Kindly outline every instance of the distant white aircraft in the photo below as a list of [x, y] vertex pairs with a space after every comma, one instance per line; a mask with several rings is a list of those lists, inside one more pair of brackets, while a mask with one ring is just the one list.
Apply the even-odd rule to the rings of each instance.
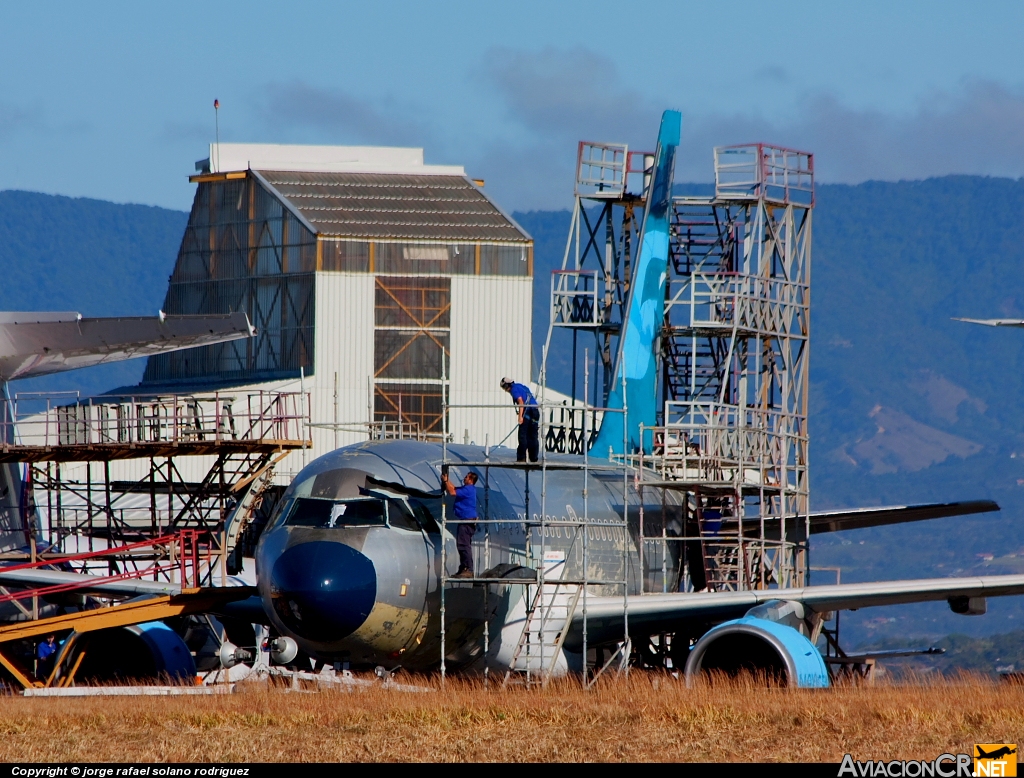
[[[245, 313], [203, 316], [166, 315], [161, 311], [157, 316], [97, 318], [85, 317], [76, 312], [0, 312], [0, 383], [5, 401], [9, 381], [228, 341], [254, 336], [256, 332]], [[27, 541], [18, 502], [22, 493], [22, 466], [15, 464], [2, 464], [0, 468], [0, 549], [21, 548]], [[14, 440], [14, 426], [5, 424], [0, 433], [0, 439]]]
[[1024, 320], [1014, 319], [979, 319], [956, 317], [952, 317], [953, 320], [996, 327], [1017, 327], [1024, 328]]

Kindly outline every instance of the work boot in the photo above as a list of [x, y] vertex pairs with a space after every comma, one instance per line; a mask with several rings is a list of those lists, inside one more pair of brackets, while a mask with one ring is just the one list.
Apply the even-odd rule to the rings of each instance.
[[452, 578], [458, 579], [462, 579], [473, 578], [474, 574], [472, 570], [466, 569], [460, 569]]

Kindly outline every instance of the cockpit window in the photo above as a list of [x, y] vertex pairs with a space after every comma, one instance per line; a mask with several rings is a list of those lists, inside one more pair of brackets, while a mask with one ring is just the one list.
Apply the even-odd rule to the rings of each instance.
[[408, 507], [403, 501], [395, 499], [388, 499], [388, 508], [389, 524], [393, 527], [419, 532], [420, 528], [413, 514]]
[[[430, 508], [426, 502], [416, 499], [410, 499], [409, 502], [411, 507], [414, 512], [419, 523], [428, 534], [435, 534], [441, 532], [438, 526]], [[439, 511], [440, 499], [431, 501], [437, 505], [433, 506]]]
[[377, 499], [361, 499], [342, 502], [313, 498], [297, 498], [284, 525], [326, 528], [361, 526], [382, 526], [386, 524], [386, 518], [384, 501]]

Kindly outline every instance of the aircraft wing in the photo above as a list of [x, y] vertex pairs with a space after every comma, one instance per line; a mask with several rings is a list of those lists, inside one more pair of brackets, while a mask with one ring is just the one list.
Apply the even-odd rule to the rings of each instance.
[[[815, 512], [809, 514], [811, 534], [815, 534], [926, 520], [945, 517], [997, 511], [1001, 508], [996, 502], [989, 500], [969, 501], [901, 506], [890, 506]], [[766, 530], [774, 536], [778, 534], [778, 517], [766, 518]], [[745, 526], [745, 535], [754, 537], [760, 534], [760, 522], [751, 522], [749, 526]], [[786, 522], [798, 521], [795, 515]]]
[[103, 576], [42, 569], [26, 569], [7, 571], [0, 568], [0, 586], [10, 586], [39, 587], [72, 585], [75, 593], [87, 594], [136, 596], [141, 595], [176, 595], [181, 593], [181, 585], [176, 583], [130, 579], [110, 581], [104, 581]]
[[[740, 591], [636, 595], [628, 597], [625, 605], [622, 597], [588, 597], [586, 602], [588, 641], [592, 644], [613, 640], [623, 632], [623, 621], [627, 614], [630, 627], [642, 627], [644, 632], [673, 631], [681, 624], [688, 622], [712, 624], [743, 616], [750, 608], [772, 600], [798, 601], [818, 613], [867, 607], [955, 599], [978, 598], [1024, 594], [1024, 574], [967, 578], [942, 578], [814, 586], [798, 588]], [[574, 616], [565, 640], [566, 647], [577, 651], [582, 644], [582, 606]]]
[[87, 318], [75, 312], [14, 313], [0, 313], [0, 381], [24, 378], [227, 341], [253, 336], [255, 332], [245, 313], [204, 316], [174, 316], [161, 313], [154, 317]]
[[1012, 319], [975, 319], [969, 318], [953, 317], [953, 320], [996, 327], [1020, 327], [1024, 328], [1024, 320]]

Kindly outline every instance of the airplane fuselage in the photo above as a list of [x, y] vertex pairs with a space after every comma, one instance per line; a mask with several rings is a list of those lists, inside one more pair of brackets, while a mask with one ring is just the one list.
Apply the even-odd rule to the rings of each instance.
[[[257, 552], [257, 571], [264, 608], [280, 633], [293, 637], [307, 654], [324, 661], [369, 664], [399, 664], [410, 669], [429, 669], [441, 661], [441, 564], [451, 577], [459, 567], [452, 523], [442, 537], [440, 479], [443, 451], [440, 445], [407, 441], [352, 445], [318, 458], [294, 479], [262, 537]], [[586, 504], [581, 470], [528, 471], [514, 466], [514, 453], [503, 448], [490, 451], [490, 466], [459, 467], [459, 462], [484, 463], [485, 451], [477, 446], [449, 446], [448, 457], [455, 478], [471, 470], [478, 472], [477, 505], [481, 521], [474, 538], [475, 575], [544, 567], [554, 577], [582, 580], [585, 560], [590, 594], [622, 594], [623, 582], [631, 595], [640, 592], [640, 557], [636, 543], [639, 502], [635, 489], [624, 484], [621, 471], [589, 471]], [[482, 661], [484, 623], [490, 625], [487, 662], [506, 667], [524, 619], [526, 582], [489, 585], [453, 582], [445, 589], [445, 655], [452, 666], [468, 666]], [[648, 591], [674, 591], [679, 581], [678, 553], [662, 560], [664, 544], [650, 544], [644, 559]], [[665, 505], [647, 505], [647, 535], [660, 537], [663, 511], [675, 522], [670, 531], [678, 535], [679, 500], [670, 497]], [[585, 542], [578, 520], [585, 511], [591, 526]], [[558, 456], [548, 461], [582, 463], [582, 458]], [[623, 496], [632, 528], [623, 529]], [[444, 508], [447, 522], [453, 521], [450, 506]]]

